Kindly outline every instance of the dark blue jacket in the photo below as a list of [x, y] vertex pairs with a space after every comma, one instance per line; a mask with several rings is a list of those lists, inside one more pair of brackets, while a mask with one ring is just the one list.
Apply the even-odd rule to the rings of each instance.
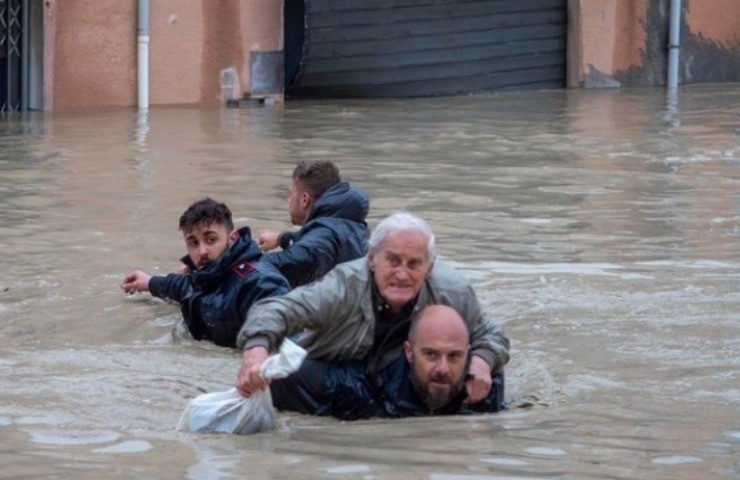
[[153, 276], [149, 283], [150, 293], [154, 296], [179, 302], [183, 318], [194, 338], [198, 340], [209, 340], [220, 346], [234, 347], [237, 335], [246, 318], [247, 313], [252, 304], [261, 298], [288, 293], [290, 289], [288, 282], [273, 266], [259, 260], [263, 255], [251, 238], [249, 229], [245, 227], [239, 230], [240, 236], [214, 263], [203, 270], [196, 270], [188, 256], [180, 260], [189, 267], [191, 274], [171, 274], [164, 276]]
[[279, 237], [279, 244], [283, 251], [267, 253], [264, 259], [278, 268], [294, 288], [311, 282], [321, 277], [338, 264], [361, 257], [366, 253], [369, 233], [365, 220], [369, 209], [369, 200], [366, 193], [349, 185], [344, 181], [326, 190], [315, 202], [314, 207], [302, 228], [296, 232], [282, 232]]
[[413, 388], [409, 375], [409, 365], [404, 355], [400, 354], [376, 376], [369, 373], [366, 361], [331, 363], [310, 359], [306, 359], [299, 370], [285, 379], [273, 381], [270, 387], [274, 405], [279, 409], [315, 415], [329, 415], [345, 420], [352, 420], [376, 417], [396, 418], [408, 416], [464, 414], [496, 412], [504, 408], [504, 376], [502, 372], [493, 374], [491, 390], [487, 398], [471, 406], [464, 403], [467, 394], [464, 388], [446, 407], [436, 411], [431, 411]]

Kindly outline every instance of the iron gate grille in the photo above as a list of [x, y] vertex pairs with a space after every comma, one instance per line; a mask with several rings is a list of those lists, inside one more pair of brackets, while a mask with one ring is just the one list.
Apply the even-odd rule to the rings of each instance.
[[22, 10], [23, 0], [0, 0], [0, 113], [21, 111], [22, 106], [22, 64], [23, 8]]

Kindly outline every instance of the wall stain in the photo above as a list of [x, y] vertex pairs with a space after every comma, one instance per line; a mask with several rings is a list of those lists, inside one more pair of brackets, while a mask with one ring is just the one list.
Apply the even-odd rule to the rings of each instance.
[[[713, 41], [692, 33], [686, 22], [687, 4], [685, 0], [682, 5], [681, 44], [679, 56], [679, 84], [697, 83], [740, 82], [740, 40], [727, 47]], [[646, 44], [641, 56], [641, 65], [633, 66], [627, 69], [615, 71], [613, 78], [623, 86], [664, 86], [667, 82], [668, 46], [669, 38], [670, 0], [650, 0], [646, 17], [642, 24], [646, 32]]]

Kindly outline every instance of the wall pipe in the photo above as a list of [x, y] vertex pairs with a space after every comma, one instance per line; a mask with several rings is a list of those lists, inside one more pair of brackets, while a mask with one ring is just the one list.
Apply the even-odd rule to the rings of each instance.
[[150, 0], [138, 0], [137, 6], [138, 8], [138, 27], [137, 31], [138, 53], [137, 59], [138, 73], [138, 108], [145, 111], [149, 106], [149, 42]]
[[669, 39], [668, 52], [668, 68], [667, 87], [670, 89], [676, 89], [678, 85], [679, 62], [680, 40], [681, 10], [681, 0], [671, 0], [670, 7]]

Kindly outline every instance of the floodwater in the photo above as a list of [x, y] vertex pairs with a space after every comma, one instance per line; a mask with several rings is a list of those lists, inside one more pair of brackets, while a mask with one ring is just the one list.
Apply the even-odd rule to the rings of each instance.
[[[169, 479], [283, 478], [477, 480], [542, 479], [720, 479], [740, 477], [740, 84], [684, 87], [671, 97], [663, 89], [529, 92], [441, 99], [297, 102], [286, 106], [240, 109], [153, 108], [145, 117], [128, 108], [26, 115], [0, 124], [0, 478]], [[129, 298], [117, 288], [124, 273], [137, 267], [158, 274], [173, 270], [184, 250], [176, 220], [189, 203], [208, 195], [230, 204], [239, 226], [250, 225], [253, 230], [287, 228], [285, 197], [289, 175], [297, 158], [335, 159], [345, 178], [372, 195], [370, 225], [398, 208], [426, 217], [437, 234], [440, 254], [453, 261], [473, 283], [484, 307], [496, 317], [512, 340], [512, 359], [507, 369], [509, 411], [492, 415], [347, 422], [281, 413], [277, 431], [247, 436], [178, 433], [174, 428], [187, 401], [199, 393], [231, 388], [240, 361], [237, 352], [202, 343], [173, 341], [169, 332], [180, 316], [176, 307], [141, 294]]]

